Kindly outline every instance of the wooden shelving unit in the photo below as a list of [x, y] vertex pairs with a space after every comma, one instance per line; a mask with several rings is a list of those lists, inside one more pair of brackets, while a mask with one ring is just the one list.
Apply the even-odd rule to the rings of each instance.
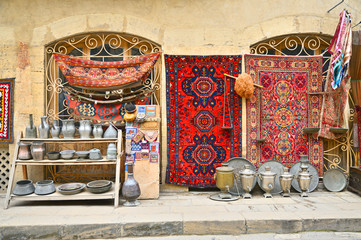
[[[122, 131], [118, 129], [118, 138], [110, 139], [109, 138], [95, 139], [91, 138], [87, 139], [73, 138], [75, 139], [45, 139], [35, 138], [37, 139], [24, 138], [22, 133], [19, 134], [15, 148], [14, 155], [14, 159], [11, 167], [9, 179], [9, 185], [7, 191], [4, 208], [7, 209], [11, 200], [34, 201], [65, 200], [81, 200], [114, 199], [114, 207], [118, 207], [119, 203], [120, 178], [121, 164], [121, 159], [123, 155], [122, 146]], [[23, 174], [27, 179], [27, 166], [48, 166], [51, 165], [116, 165], [115, 182], [109, 192], [97, 194], [91, 193], [85, 190], [80, 193], [72, 195], [64, 195], [56, 191], [57, 192], [47, 195], [40, 195], [32, 194], [24, 196], [19, 196], [12, 194], [16, 169], [19, 165], [23, 167]], [[73, 144], [84, 147], [83, 145], [104, 144], [115, 143], [117, 146], [117, 160], [106, 160], [105, 156], [100, 160], [78, 159], [74, 159], [64, 160], [66, 159], [50, 160], [46, 159], [42, 160], [22, 160], [18, 159], [19, 147], [19, 142], [32, 142], [35, 141], [41, 141], [47, 144], [56, 144], [60, 149], [64, 145], [69, 144]]]

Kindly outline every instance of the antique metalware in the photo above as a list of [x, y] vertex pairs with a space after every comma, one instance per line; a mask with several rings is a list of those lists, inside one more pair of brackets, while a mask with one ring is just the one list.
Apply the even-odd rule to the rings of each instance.
[[[317, 170], [313, 165], [308, 162], [308, 163], [305, 164], [308, 166], [308, 170], [311, 175], [313, 176], [309, 187], [309, 192], [310, 192], [314, 191], [317, 187], [319, 182], [319, 176]], [[297, 163], [295, 163], [290, 169], [290, 173], [294, 175], [295, 177], [293, 181], [292, 182], [292, 186], [296, 191], [301, 192], [302, 192], [299, 186], [297, 179], [297, 177], [301, 169], [301, 163], [299, 162]]]
[[101, 151], [99, 149], [95, 148], [92, 149], [88, 152], [90, 152], [89, 154], [89, 158], [93, 160], [98, 160], [102, 159]]
[[38, 141], [36, 141], [32, 143], [31, 152], [32, 156], [34, 160], [43, 160], [45, 155], [45, 147], [44, 142]]
[[267, 198], [272, 198], [272, 196], [271, 192], [274, 188], [275, 185], [276, 173], [271, 171], [271, 167], [270, 166], [266, 166], [265, 169], [265, 171], [259, 173], [260, 185], [261, 189], [265, 191], [264, 197]]
[[62, 129], [62, 133], [65, 139], [73, 139], [75, 134], [76, 128], [75, 129], [74, 119], [67, 119], [62, 121], [63, 124]]
[[92, 132], [92, 128], [90, 120], [81, 120], [80, 123], [79, 130], [80, 138], [83, 139], [90, 138], [91, 132]]
[[127, 178], [123, 184], [122, 190], [122, 194], [126, 201], [123, 205], [128, 207], [135, 206], [139, 205], [141, 203], [136, 199], [140, 196], [141, 192], [138, 182], [135, 179], [133, 173], [133, 163], [129, 163], [128, 165], [127, 163], [128, 170], [128, 174]]
[[58, 119], [54, 119], [53, 122], [53, 124], [50, 130], [50, 131], [52, 138], [57, 139], [59, 138], [60, 133], [61, 129], [59, 124], [59, 120]]
[[45, 139], [49, 138], [49, 133], [50, 127], [48, 123], [47, 122], [47, 116], [42, 116], [41, 119], [41, 123], [38, 128], [39, 130], [39, 137]]
[[221, 167], [216, 167], [216, 172], [214, 177], [216, 181], [216, 185], [221, 191], [222, 192], [209, 196], [213, 200], [220, 200], [220, 201], [224, 200], [228, 201], [232, 200], [236, 200], [240, 197], [236, 196], [232, 196], [229, 192], [229, 189], [234, 185], [234, 181], [235, 177], [234, 170], [232, 167], [229, 167], [227, 162], [223, 162]]
[[298, 183], [301, 190], [302, 191], [300, 195], [302, 197], [308, 197], [309, 187], [311, 182], [312, 176], [313, 175], [310, 175], [308, 171], [307, 172], [308, 166], [306, 165], [301, 165], [301, 170], [298, 175], [297, 178]]
[[106, 159], [109, 160], [116, 160], [117, 156], [117, 152], [116, 145], [113, 143], [109, 143], [107, 148], [107, 152]]
[[74, 156], [75, 150], [64, 150], [60, 152], [61, 157], [64, 159], [72, 159]]
[[245, 165], [245, 169], [239, 172], [240, 177], [243, 191], [244, 191], [243, 196], [244, 200], [246, 198], [252, 198], [252, 196], [250, 193], [253, 187], [253, 184], [256, 177], [256, 172], [250, 169], [250, 165]]
[[19, 148], [18, 159], [23, 160], [28, 160], [32, 158], [31, 151], [30, 149], [31, 143], [19, 142], [18, 145], [19, 143]]
[[81, 159], [87, 159], [89, 157], [90, 151], [77, 151], [75, 152], [78, 158]]
[[35, 188], [33, 184], [32, 180], [20, 180], [18, 181], [17, 181], [13, 189], [13, 194], [16, 195], [20, 196], [27, 195], [34, 193]]
[[109, 126], [104, 133], [104, 136], [102, 137], [107, 138], [117, 138], [117, 131], [114, 126], [110, 123]]
[[58, 186], [57, 190], [62, 194], [67, 195], [71, 195], [79, 193], [84, 189], [86, 185], [83, 183], [65, 183], [67, 184], [63, 184], [59, 186]]
[[29, 124], [26, 128], [25, 133], [25, 138], [37, 138], [37, 129], [34, 124], [33, 121], [33, 114], [29, 114]]
[[102, 138], [103, 134], [103, 131], [102, 124], [94, 124], [93, 130], [93, 134], [94, 138]]
[[[256, 167], [248, 160], [244, 158], [240, 157], [236, 157], [229, 159], [227, 162], [229, 167], [231, 167], [234, 169], [233, 171], [235, 175], [235, 176], [239, 175], [239, 172], [243, 170], [246, 167], [244, 166], [249, 166], [251, 171], [256, 171]], [[242, 187], [241, 179], [237, 177], [236, 177], [234, 181], [233, 187], [230, 188], [229, 192], [233, 195], [239, 195], [244, 193], [244, 191]], [[256, 178], [254, 178], [254, 179], [251, 190], [255, 187], [257, 180], [256, 182]]]
[[330, 169], [326, 171], [323, 177], [323, 182], [324, 186], [328, 191], [335, 192], [339, 192], [345, 189], [346, 185], [347, 187], [348, 180], [347, 176], [340, 170], [338, 169]]
[[50, 151], [52, 152], [47, 152], [46, 154], [49, 160], [56, 160], [60, 158], [60, 152], [58, 151]]
[[[283, 172], [284, 165], [277, 161], [271, 160], [264, 163], [260, 166], [258, 170], [258, 174], [265, 171], [266, 167], [269, 166], [272, 170], [272, 172], [276, 173], [275, 183], [274, 187], [271, 191], [270, 193], [273, 194], [278, 194], [282, 192], [282, 189], [280, 184], [279, 177]], [[261, 180], [258, 178], [257, 180], [259, 185], [261, 185]]]
[[44, 180], [36, 182], [35, 187], [35, 194], [40, 195], [47, 195], [55, 192], [56, 190], [53, 180]]
[[282, 195], [284, 197], [290, 197], [290, 193], [292, 181], [294, 178], [294, 174], [293, 176], [290, 172], [289, 174], [289, 169], [288, 167], [284, 167], [283, 174], [282, 173], [279, 177], [279, 181], [281, 186], [282, 192], [283, 190]]
[[106, 192], [110, 190], [112, 186], [112, 182], [107, 180], [97, 180], [87, 183], [87, 189], [89, 192], [96, 193], [102, 193]]

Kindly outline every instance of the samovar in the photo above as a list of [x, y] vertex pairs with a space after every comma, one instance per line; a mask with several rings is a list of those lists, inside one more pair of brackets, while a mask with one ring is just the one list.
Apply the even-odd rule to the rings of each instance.
[[282, 175], [280, 175], [279, 179], [282, 190], [283, 191], [282, 196], [285, 197], [290, 197], [290, 191], [293, 178], [294, 180], [294, 175], [289, 172], [289, 168], [288, 167], [284, 167], [284, 171]]
[[242, 187], [245, 193], [243, 194], [243, 198], [245, 199], [252, 198], [252, 196], [250, 193], [250, 192], [252, 189], [254, 181], [256, 174], [253, 170], [251, 170], [249, 165], [245, 165], [245, 169], [239, 172], [239, 177], [241, 181]]
[[259, 177], [261, 181], [261, 187], [265, 192], [265, 194], [263, 196], [266, 198], [272, 198], [272, 194], [270, 193], [273, 189], [275, 185], [275, 183], [276, 173], [272, 172], [270, 166], [266, 166], [265, 169], [265, 171], [260, 173], [259, 176]]
[[301, 164], [301, 170], [298, 175], [297, 180], [299, 184], [299, 186], [302, 192], [301, 192], [300, 196], [303, 197], [308, 197], [309, 188], [312, 177], [307, 170], [308, 170], [308, 166], [305, 164]]
[[213, 200], [222, 201], [229, 201], [236, 200], [240, 197], [236, 196], [232, 196], [229, 192], [229, 189], [233, 187], [234, 183], [235, 176], [234, 175], [234, 168], [230, 167], [228, 167], [228, 163], [222, 163], [221, 167], [216, 168], [216, 172], [214, 178], [216, 181], [216, 185], [221, 191], [220, 193], [212, 195], [209, 197]]

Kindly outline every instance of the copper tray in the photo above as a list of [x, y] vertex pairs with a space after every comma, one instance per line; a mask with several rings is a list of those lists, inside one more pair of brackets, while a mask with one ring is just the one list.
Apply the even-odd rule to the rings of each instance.
[[[310, 192], [314, 191], [317, 187], [319, 182], [319, 175], [316, 168], [311, 164], [309, 163], [307, 163], [309, 167], [308, 170], [308, 172], [312, 175], [311, 184], [310, 182], [309, 192]], [[301, 169], [300, 167], [301, 163], [299, 162], [293, 165], [290, 170], [290, 173], [294, 175], [294, 179], [292, 182], [292, 186], [296, 191], [301, 192], [302, 192], [299, 186], [297, 179], [297, 177]]]
[[[231, 158], [227, 161], [226, 161], [229, 165], [227, 166], [235, 168], [234, 169], [233, 171], [235, 174], [239, 174], [239, 172], [243, 170], [245, 165], [249, 165], [251, 170], [254, 170], [252, 171], [256, 172], [256, 167], [248, 160], [244, 158], [240, 157], [233, 157], [235, 158]], [[233, 195], [237, 195], [242, 194], [244, 193], [240, 179], [235, 179], [234, 182], [234, 186], [228, 191]], [[255, 187], [256, 183], [256, 178], [255, 176], [254, 182], [252, 186], [252, 190]], [[237, 190], [238, 188], [238, 192]]]
[[[264, 163], [260, 166], [258, 170], [258, 174], [265, 171], [265, 169], [268, 165], [270, 167], [272, 172], [276, 173], [275, 184], [275, 186], [274, 189], [269, 193], [274, 194], [278, 194], [282, 192], [282, 189], [280, 184], [279, 177], [283, 172], [284, 165], [277, 161], [271, 160]], [[260, 186], [263, 191], [261, 181], [258, 177], [257, 179], [258, 185]]]

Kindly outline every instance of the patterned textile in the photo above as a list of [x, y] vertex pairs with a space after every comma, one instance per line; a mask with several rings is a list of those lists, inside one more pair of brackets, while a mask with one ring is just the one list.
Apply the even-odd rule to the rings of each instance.
[[0, 142], [5, 142], [9, 143], [13, 142], [13, 108], [14, 96], [13, 98], [14, 92], [14, 84], [15, 80], [14, 78], [11, 78], [7, 79], [0, 79], [0, 101], [1, 105], [0, 110]]
[[157, 53], [149, 54], [127, 60], [115, 62], [103, 62], [90, 60], [53, 53], [54, 58], [56, 61], [63, 74], [66, 78], [70, 85], [82, 88], [90, 89], [103, 90], [120, 89], [118, 88], [133, 86], [131, 87], [137, 86], [144, 82], [158, 59], [161, 53]]
[[[234, 84], [233, 79], [226, 79], [226, 93], [224, 89], [224, 73], [236, 76], [241, 72], [241, 56], [178, 56], [166, 55], [165, 59], [167, 82], [167, 117], [168, 161], [166, 182], [176, 185], [198, 187], [210, 187], [215, 186], [214, 176], [216, 169], [224, 161], [232, 157], [241, 156], [241, 99], [233, 92]], [[231, 116], [233, 121], [233, 130], [221, 129], [224, 103], [224, 95], [232, 108], [227, 108], [226, 116]]]
[[[260, 84], [264, 87], [263, 90], [257, 88], [254, 96], [247, 103], [247, 159], [258, 167], [263, 163], [270, 160], [275, 160], [289, 167], [300, 160], [300, 155], [308, 155], [311, 163], [315, 166], [320, 174], [323, 175], [323, 144], [314, 134], [306, 135], [303, 131], [304, 128], [311, 127], [318, 127], [322, 99], [322, 95], [311, 95], [306, 93], [313, 93], [321, 91], [322, 76], [322, 57], [291, 57], [277, 56], [245, 55], [245, 71], [251, 75], [255, 83]], [[257, 141], [257, 139], [265, 139], [265, 142]]]
[[[76, 119], [89, 119], [94, 122], [101, 123], [107, 123], [110, 121], [114, 124], [118, 125], [124, 122], [123, 117], [125, 113], [125, 103], [101, 104], [92, 103], [92, 102], [83, 101], [76, 96], [71, 94], [64, 91], [64, 95], [69, 109], [70, 114]], [[151, 97], [135, 101], [134, 104], [139, 105], [146, 105], [150, 104], [150, 98]]]

